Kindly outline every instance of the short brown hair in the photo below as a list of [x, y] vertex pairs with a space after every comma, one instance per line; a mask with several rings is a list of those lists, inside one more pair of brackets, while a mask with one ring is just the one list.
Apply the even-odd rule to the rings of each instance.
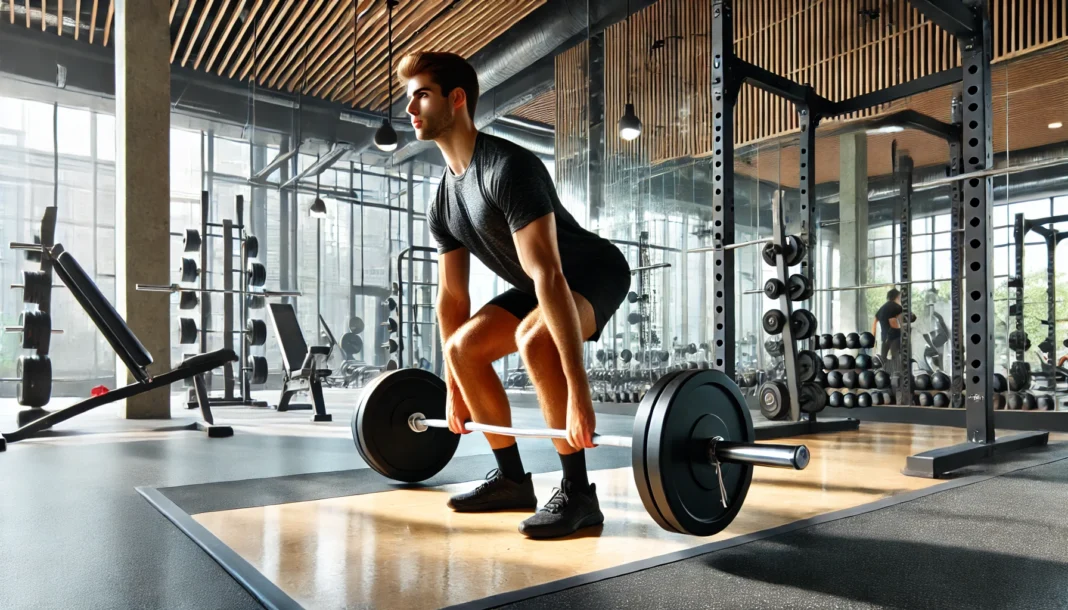
[[406, 81], [419, 74], [429, 74], [433, 82], [439, 85], [443, 95], [447, 97], [455, 88], [461, 88], [466, 93], [468, 113], [473, 122], [479, 94], [479, 87], [477, 75], [473, 67], [461, 56], [453, 53], [417, 51], [406, 54], [398, 64], [397, 73], [401, 80]]

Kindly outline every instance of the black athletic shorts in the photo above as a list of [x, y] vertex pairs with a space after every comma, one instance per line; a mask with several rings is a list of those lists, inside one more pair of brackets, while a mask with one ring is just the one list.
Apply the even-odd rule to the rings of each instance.
[[[606, 257], [598, 259], [597, 264], [584, 267], [582, 271], [566, 274], [569, 288], [589, 301], [595, 313], [595, 332], [586, 341], [598, 341], [604, 327], [622, 303], [630, 289], [631, 277], [629, 265], [622, 253], [613, 248], [614, 252]], [[511, 288], [490, 300], [488, 304], [500, 307], [508, 311], [521, 320], [538, 306], [537, 296], [515, 288]]]

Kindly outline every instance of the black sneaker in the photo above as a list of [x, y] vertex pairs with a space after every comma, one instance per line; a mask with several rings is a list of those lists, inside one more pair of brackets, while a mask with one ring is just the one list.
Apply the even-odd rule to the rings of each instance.
[[495, 469], [486, 474], [486, 481], [471, 491], [453, 496], [448, 502], [448, 506], [458, 512], [477, 512], [507, 510], [534, 510], [537, 506], [537, 500], [535, 495], [530, 473], [526, 473], [523, 481], [518, 483], [504, 476], [499, 469]]
[[523, 521], [518, 528], [521, 533], [531, 538], [554, 538], [570, 535], [580, 529], [601, 524], [605, 521], [596, 496], [596, 486], [592, 483], [586, 490], [578, 490], [572, 487], [571, 482], [564, 479], [544, 507], [531, 517]]

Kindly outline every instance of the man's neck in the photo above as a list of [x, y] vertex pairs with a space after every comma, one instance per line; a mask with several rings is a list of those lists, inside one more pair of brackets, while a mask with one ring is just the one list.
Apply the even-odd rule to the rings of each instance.
[[463, 174], [471, 163], [478, 131], [471, 124], [458, 125], [447, 133], [435, 140], [452, 174], [458, 176]]

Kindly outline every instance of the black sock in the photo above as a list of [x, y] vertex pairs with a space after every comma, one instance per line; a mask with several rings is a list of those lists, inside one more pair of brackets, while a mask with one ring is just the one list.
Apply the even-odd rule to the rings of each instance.
[[568, 455], [560, 454], [559, 455], [563, 471], [563, 478], [569, 481], [573, 488], [581, 490], [587, 489], [589, 485], [586, 466], [584, 449]]
[[494, 455], [498, 464], [498, 468], [505, 477], [516, 482], [522, 482], [525, 478], [525, 474], [517, 444], [513, 443], [511, 446], [493, 450]]

